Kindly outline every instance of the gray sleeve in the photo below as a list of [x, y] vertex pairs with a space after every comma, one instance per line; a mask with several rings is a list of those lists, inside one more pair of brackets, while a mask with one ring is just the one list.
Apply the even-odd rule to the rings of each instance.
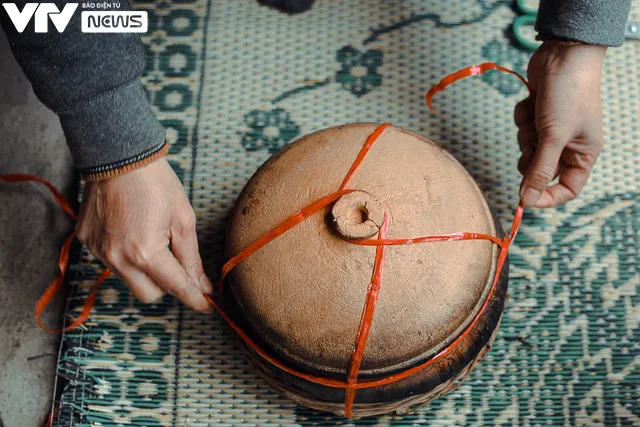
[[[4, 8], [0, 7], [0, 22], [6, 33], [15, 57], [33, 86], [35, 94], [44, 104], [58, 115], [76, 166], [83, 173], [115, 169], [137, 161], [160, 150], [164, 143], [165, 131], [153, 115], [140, 79], [146, 63], [144, 48], [138, 35], [123, 33], [105, 34], [85, 33], [81, 32], [81, 13], [82, 3], [80, 3], [66, 29], [61, 33], [49, 22], [48, 33], [35, 33], [34, 17], [22, 34], [17, 31]], [[28, 1], [17, 1], [18, 7], [21, 11]], [[59, 10], [63, 9], [66, 1], [56, 1]], [[126, 2], [122, 2], [121, 10], [129, 7]]]
[[537, 16], [536, 29], [540, 34], [563, 40], [583, 42], [589, 44], [609, 46], [620, 46], [624, 39], [625, 24], [630, 10], [631, 0], [541, 0]]

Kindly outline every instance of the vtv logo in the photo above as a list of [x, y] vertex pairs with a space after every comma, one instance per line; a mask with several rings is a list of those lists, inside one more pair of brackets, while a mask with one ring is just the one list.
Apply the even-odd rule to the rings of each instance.
[[148, 16], [146, 11], [121, 11], [117, 12], [111, 11], [99, 11], [93, 12], [83, 11], [81, 14], [81, 24], [82, 32], [87, 33], [146, 33], [148, 29]]
[[21, 12], [15, 3], [3, 3], [2, 5], [6, 11], [10, 19], [19, 33], [23, 33], [35, 13], [35, 33], [48, 33], [48, 24], [49, 18], [59, 32], [63, 32], [69, 23], [74, 13], [78, 6], [78, 3], [67, 3], [61, 12], [56, 5], [52, 3], [27, 3]]

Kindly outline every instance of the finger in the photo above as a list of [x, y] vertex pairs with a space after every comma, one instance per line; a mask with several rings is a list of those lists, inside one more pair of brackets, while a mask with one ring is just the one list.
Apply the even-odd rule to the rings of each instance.
[[117, 267], [109, 265], [107, 266], [115, 275], [126, 283], [134, 296], [143, 303], [148, 304], [155, 302], [162, 298], [166, 293], [146, 274], [142, 271], [134, 266], [130, 264], [129, 265]]
[[518, 163], [517, 167], [520, 173], [524, 176], [529, 168], [534, 156], [534, 151], [533, 149], [525, 148], [518, 162]]
[[534, 121], [535, 103], [535, 99], [531, 96], [517, 104], [514, 110], [514, 119], [516, 126], [520, 127], [524, 123], [530, 121]]
[[538, 140], [538, 135], [537, 131], [535, 127], [535, 122], [531, 121], [530, 122], [526, 122], [520, 125], [517, 136], [518, 141], [520, 150], [523, 152], [526, 150], [535, 150]]
[[542, 194], [556, 174], [561, 154], [565, 144], [560, 139], [547, 139], [541, 141], [535, 152], [529, 168], [526, 172], [523, 181], [521, 193], [521, 201], [524, 207], [531, 207], [536, 205]]
[[574, 173], [575, 177], [572, 183], [568, 184], [562, 181], [546, 189], [536, 204], [536, 207], [541, 208], [551, 208], [565, 203], [576, 198], [586, 183], [589, 173], [582, 173], [585, 171], [580, 171], [580, 173]]
[[171, 236], [172, 251], [178, 261], [190, 277], [198, 286], [202, 292], [209, 293], [213, 293], [213, 286], [205, 274], [199, 250], [195, 226], [190, 226], [172, 229]]
[[538, 135], [533, 121], [522, 123], [520, 126], [517, 137], [520, 150], [522, 154], [518, 162], [517, 168], [523, 176], [529, 168], [534, 156], [537, 144]]
[[181, 301], [186, 305], [198, 311], [208, 313], [212, 312], [212, 308], [205, 298], [202, 291], [196, 283], [189, 275], [167, 247], [148, 257], [140, 256], [137, 265], [151, 277], [161, 288]]
[[152, 303], [163, 297], [165, 293], [162, 289], [141, 270], [127, 260], [123, 253], [117, 249], [118, 245], [110, 243], [108, 239], [103, 239], [100, 244], [96, 245], [90, 243], [89, 251], [98, 258], [120, 279], [126, 284], [137, 299], [144, 303]]
[[547, 208], [557, 206], [565, 203], [576, 198], [582, 190], [588, 179], [589, 171], [581, 168], [572, 168], [574, 167], [563, 170], [558, 183], [546, 189], [536, 204], [536, 207], [543, 208]]

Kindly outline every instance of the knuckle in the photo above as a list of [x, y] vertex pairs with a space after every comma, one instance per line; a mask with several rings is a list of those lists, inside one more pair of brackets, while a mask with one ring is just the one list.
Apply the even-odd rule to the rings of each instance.
[[100, 256], [109, 264], [113, 266], [117, 266], [120, 262], [122, 258], [120, 252], [115, 245], [104, 245], [100, 250]]
[[558, 115], [554, 113], [544, 112], [536, 121], [536, 129], [537, 129], [541, 139], [541, 141], [553, 141], [558, 140], [561, 136], [561, 130], [562, 118]]
[[524, 100], [517, 104], [514, 110], [514, 119], [515, 123], [519, 126], [530, 118], [531, 114], [532, 116], [527, 100]]
[[561, 125], [561, 121], [556, 123], [541, 126], [537, 126], [537, 130], [539, 139], [539, 146], [544, 147], [565, 146], [571, 138], [572, 133], [574, 129], [574, 125]]
[[84, 227], [83, 227], [79, 224], [77, 224], [75, 232], [76, 232], [76, 236], [80, 242], [88, 246], [87, 244], [89, 239], [88, 233], [87, 232]]
[[544, 167], [536, 168], [529, 173], [528, 180], [528, 184], [534, 187], [539, 190], [543, 190], [549, 182], [553, 179], [555, 170], [550, 167], [546, 166]]
[[196, 224], [196, 217], [195, 213], [193, 209], [189, 208], [184, 210], [178, 214], [178, 222], [177, 220], [178, 227], [181, 232], [190, 232], [195, 230]]
[[521, 151], [524, 151], [525, 148], [528, 148], [531, 138], [530, 134], [526, 128], [519, 128], [517, 135], [517, 138]]
[[197, 279], [198, 278], [199, 278], [205, 274], [203, 266], [199, 259], [194, 259], [192, 264], [189, 265], [190, 271], [192, 271]]
[[77, 239], [91, 250], [91, 249], [96, 247], [95, 240], [92, 233], [90, 232], [90, 228], [86, 226], [79, 222], [76, 226], [75, 231]]
[[104, 262], [111, 266], [115, 266], [119, 264], [122, 257], [117, 245], [114, 244], [106, 239], [98, 240], [94, 237], [89, 237], [86, 243], [87, 247], [92, 254]]
[[132, 261], [137, 265], [144, 268], [148, 267], [151, 263], [151, 257], [149, 251], [141, 248], [133, 251], [131, 255]]
[[147, 267], [152, 264], [153, 253], [150, 249], [149, 245], [143, 242], [132, 242], [129, 249], [129, 257], [133, 263], [143, 268]]

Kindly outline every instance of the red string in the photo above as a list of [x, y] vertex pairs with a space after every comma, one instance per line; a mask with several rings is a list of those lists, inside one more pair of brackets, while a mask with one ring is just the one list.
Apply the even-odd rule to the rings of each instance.
[[[377, 300], [380, 292], [383, 272], [383, 268], [386, 251], [386, 246], [380, 244], [376, 249], [375, 261], [371, 281], [368, 287], [362, 314], [358, 329], [356, 336], [356, 341], [351, 360], [347, 381], [350, 386], [356, 384], [360, 367], [364, 354], [365, 347], [373, 320]], [[352, 406], [355, 399], [355, 389], [350, 387], [346, 390], [345, 407], [345, 417], [352, 418]], [[388, 230], [388, 218], [386, 214], [379, 232], [379, 238], [384, 239]]]
[[347, 185], [366, 156], [373, 145], [378, 139], [385, 129], [391, 125], [391, 123], [384, 123], [376, 128], [372, 134], [368, 137], [365, 143], [358, 154], [352, 165], [350, 169], [347, 173], [339, 189], [340, 190], [345, 189]]
[[243, 261], [263, 247], [323, 208], [327, 206], [343, 196], [355, 190], [341, 190], [323, 197], [304, 207], [292, 215], [288, 217], [268, 232], [261, 236], [226, 262], [222, 268], [221, 278], [219, 284], [220, 289], [222, 292], [224, 280], [230, 271]]
[[369, 239], [357, 240], [345, 239], [349, 242], [357, 245], [370, 246], [375, 246], [384, 245], [388, 246], [399, 245], [406, 245], [418, 243], [433, 242], [455, 241], [464, 240], [488, 240], [498, 245], [503, 241], [495, 236], [478, 233], [462, 232], [454, 233], [435, 235], [424, 236], [409, 238], [379, 239]]
[[48, 417], [46, 422], [43, 427], [51, 427], [53, 422], [53, 418], [57, 415], [60, 405], [59, 402], [58, 404], [54, 405], [51, 412]]
[[459, 80], [471, 76], [475, 76], [483, 74], [491, 70], [497, 70], [514, 75], [526, 86], [530, 93], [533, 93], [533, 90], [527, 81], [518, 73], [491, 62], [487, 62], [480, 64], [464, 68], [446, 76], [437, 84], [430, 88], [430, 89], [426, 95], [426, 102], [430, 109], [436, 112], [432, 105], [432, 99], [435, 94], [444, 90], [446, 87]]
[[77, 217], [70, 204], [67, 200], [52, 183], [46, 180], [37, 176], [22, 174], [10, 174], [6, 175], [0, 175], [0, 180], [11, 183], [32, 182], [37, 182], [46, 186], [56, 200], [58, 204], [72, 219], [77, 220]]
[[[433, 364], [452, 351], [465, 339], [487, 309], [493, 295], [508, 254], [509, 248], [515, 238], [522, 220], [523, 208], [520, 204], [516, 210], [510, 234], [502, 239], [498, 237], [484, 234], [465, 232], [407, 238], [387, 239], [388, 222], [386, 216], [377, 238], [356, 241], [344, 239], [350, 243], [368, 246], [376, 246], [374, 269], [367, 291], [346, 381], [341, 381], [300, 372], [285, 365], [270, 355], [256, 344], [227, 314], [208, 294], [204, 296], [227, 323], [249, 347], [265, 360], [282, 370], [305, 380], [329, 387], [345, 389], [345, 416], [351, 417], [356, 390], [390, 384], [414, 374]], [[426, 362], [401, 372], [376, 380], [361, 382], [357, 380], [375, 310], [376, 303], [381, 287], [386, 246], [458, 240], [489, 240], [500, 247], [494, 278], [487, 297], [476, 317], [452, 343]], [[252, 254], [344, 195], [354, 191], [345, 188], [371, 148], [390, 123], [384, 123], [376, 128], [366, 141], [337, 191], [308, 204], [261, 236], [225, 263], [222, 269], [220, 288], [229, 272]], [[35, 310], [36, 321], [42, 329], [51, 332], [60, 332], [45, 327], [40, 320], [44, 310], [61, 288], [68, 263], [70, 246], [75, 236], [74, 232], [67, 239], [62, 248], [59, 259], [60, 272], [38, 301]], [[433, 109], [431, 101], [434, 95], [459, 79], [482, 74], [490, 70], [497, 70], [516, 75], [532, 93], [531, 88], [523, 77], [512, 71], [493, 63], [485, 63], [460, 70], [447, 76], [429, 90], [426, 96], [427, 105]], [[35, 181], [47, 186], [63, 210], [73, 218], [78, 219], [67, 201], [51, 183], [39, 177], [19, 175], [0, 175], [0, 179], [9, 182]], [[95, 302], [97, 288], [111, 273], [106, 268], [97, 280], [85, 302], [80, 316], [61, 331], [67, 331], [85, 323]]]
[[[61, 329], [53, 329], [44, 325], [41, 318], [44, 311], [61, 289], [68, 266], [70, 248], [76, 234], [75, 232], [68, 236], [63, 244], [59, 257], [58, 264], [59, 272], [55, 279], [49, 285], [37, 302], [34, 311], [35, 322], [44, 330], [50, 333], [62, 333], [72, 330], [85, 323], [89, 317], [97, 295], [97, 287], [111, 274], [109, 269], [105, 269], [98, 278], [91, 290], [86, 300], [80, 315], [76, 318], [68, 325]], [[59, 205], [72, 219], [77, 220], [77, 216], [68, 201], [53, 184], [46, 180], [37, 176], [22, 174], [8, 174], [6, 175], [0, 175], [0, 180], [11, 183], [30, 182], [36, 182], [45, 185], [54, 197]]]

